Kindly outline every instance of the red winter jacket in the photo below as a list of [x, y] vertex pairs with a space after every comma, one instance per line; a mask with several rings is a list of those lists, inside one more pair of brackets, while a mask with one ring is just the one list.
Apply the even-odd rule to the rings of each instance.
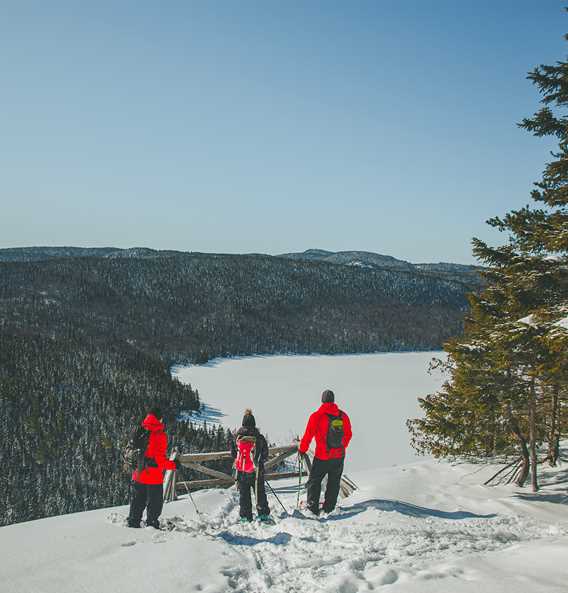
[[[315, 457], [322, 460], [343, 458], [346, 450], [352, 437], [352, 433], [350, 420], [347, 414], [339, 409], [335, 403], [322, 403], [319, 409], [310, 416], [304, 435], [299, 446], [300, 453], [306, 453], [309, 448], [311, 441], [315, 436], [316, 445]], [[341, 412], [344, 424], [343, 448], [327, 449], [327, 435], [329, 423], [329, 418], [327, 414], [338, 416]]]
[[145, 457], [156, 464], [156, 467], [148, 467], [148, 465], [139, 473], [136, 469], [132, 476], [133, 481], [149, 485], [162, 484], [165, 470], [176, 470], [176, 464], [172, 461], [168, 460], [166, 456], [167, 446], [167, 438], [164, 429], [164, 425], [152, 414], [148, 414], [142, 423], [143, 427], [150, 431], [148, 446], [146, 450]]

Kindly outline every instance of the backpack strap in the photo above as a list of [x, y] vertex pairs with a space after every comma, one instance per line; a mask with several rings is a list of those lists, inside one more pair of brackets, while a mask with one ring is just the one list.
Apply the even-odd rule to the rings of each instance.
[[244, 436], [239, 436], [237, 439], [237, 441], [251, 442], [254, 443], [256, 442], [256, 438], [255, 436], [243, 435]]

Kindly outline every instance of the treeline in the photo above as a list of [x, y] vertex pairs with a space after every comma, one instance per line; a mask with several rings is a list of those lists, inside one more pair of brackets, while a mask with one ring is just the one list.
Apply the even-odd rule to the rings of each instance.
[[544, 105], [533, 117], [522, 122], [520, 126], [538, 136], [556, 136], [559, 140], [559, 147], [531, 195], [539, 207], [525, 207], [489, 221], [489, 225], [509, 234], [509, 242], [494, 248], [474, 238], [474, 254], [490, 267], [485, 273], [488, 285], [484, 292], [470, 297], [471, 314], [467, 316], [464, 336], [447, 342], [448, 361], [441, 363], [450, 376], [441, 391], [419, 400], [425, 417], [408, 421], [413, 444], [418, 451], [439, 457], [512, 455], [514, 460], [491, 482], [524, 485], [530, 475], [533, 492], [539, 488], [538, 468], [543, 461], [555, 466], [559, 459], [561, 438], [568, 436], [568, 239], [568, 130], [563, 112], [568, 102], [568, 62], [559, 62], [555, 66], [539, 66], [528, 75], [541, 92]]

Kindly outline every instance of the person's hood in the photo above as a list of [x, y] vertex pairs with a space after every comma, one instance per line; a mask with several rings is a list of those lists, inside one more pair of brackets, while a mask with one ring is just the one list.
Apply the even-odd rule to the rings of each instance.
[[332, 402], [328, 402], [326, 403], [322, 403], [319, 409], [318, 410], [319, 413], [326, 414], [330, 414], [336, 416], [340, 415], [339, 414], [339, 409], [336, 403]]
[[142, 426], [146, 429], [152, 432], [164, 430], [164, 424], [153, 414], [148, 414], [142, 423]]

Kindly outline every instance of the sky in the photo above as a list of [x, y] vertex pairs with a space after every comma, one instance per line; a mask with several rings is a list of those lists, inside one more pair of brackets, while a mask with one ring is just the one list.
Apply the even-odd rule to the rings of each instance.
[[312, 248], [373, 251], [416, 262], [450, 261], [473, 264], [470, 240], [475, 236], [494, 243], [505, 239], [485, 224], [486, 219], [529, 204], [531, 185], [538, 179], [554, 145], [550, 140], [534, 138], [515, 124], [538, 109], [539, 95], [525, 76], [535, 65], [565, 59], [568, 18], [558, 0], [478, 0], [474, 2], [406, 0], [264, 0], [37, 2], [0, 0], [0, 247], [51, 245], [146, 247], [208, 252], [276, 254]]

